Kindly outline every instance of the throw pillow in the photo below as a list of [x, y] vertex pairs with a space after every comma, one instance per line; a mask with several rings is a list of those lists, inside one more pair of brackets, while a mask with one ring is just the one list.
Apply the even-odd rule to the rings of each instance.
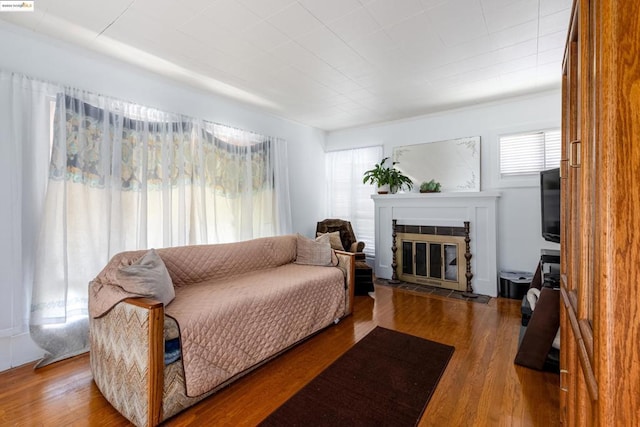
[[150, 249], [142, 257], [132, 264], [119, 269], [116, 274], [120, 286], [128, 292], [138, 295], [155, 299], [161, 302], [166, 306], [175, 298], [175, 290], [167, 269], [163, 261], [154, 249]]
[[299, 234], [297, 236], [297, 255], [295, 263], [306, 265], [329, 266], [333, 266], [333, 259], [332, 257], [333, 251], [330, 245], [329, 235], [327, 234], [320, 236], [315, 240], [303, 236]]
[[342, 242], [340, 238], [340, 232], [338, 231], [334, 231], [336, 232], [322, 233], [318, 232], [316, 236], [317, 237], [319, 237], [325, 234], [329, 234], [330, 244], [332, 249], [337, 250], [343, 251], [345, 250], [343, 246]]

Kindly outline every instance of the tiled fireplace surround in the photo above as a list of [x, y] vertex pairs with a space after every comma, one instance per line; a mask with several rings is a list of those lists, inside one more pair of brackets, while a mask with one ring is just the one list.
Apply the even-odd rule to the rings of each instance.
[[399, 225], [450, 227], [461, 227], [465, 221], [470, 221], [471, 254], [472, 252], [471, 266], [473, 274], [472, 286], [475, 293], [496, 297], [498, 292], [497, 257], [497, 204], [500, 196], [499, 192], [486, 192], [432, 193], [425, 194], [415, 193], [372, 196], [375, 204], [375, 221], [376, 255], [374, 267], [376, 277], [386, 279], [392, 278], [392, 220], [395, 219]]

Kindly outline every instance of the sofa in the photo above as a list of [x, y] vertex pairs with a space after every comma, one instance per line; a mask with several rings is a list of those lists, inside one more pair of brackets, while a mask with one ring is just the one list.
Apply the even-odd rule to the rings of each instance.
[[124, 252], [114, 256], [89, 285], [90, 332], [90, 363], [94, 381], [106, 399], [123, 415], [137, 426], [156, 425], [203, 399], [300, 342], [352, 313], [354, 289], [354, 254], [331, 250], [327, 236], [314, 240], [298, 235], [286, 235], [226, 244], [202, 245]]

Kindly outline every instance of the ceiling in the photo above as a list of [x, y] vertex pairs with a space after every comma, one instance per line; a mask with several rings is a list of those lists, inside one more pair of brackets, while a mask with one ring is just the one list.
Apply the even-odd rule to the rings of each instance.
[[33, 13], [3, 13], [1, 19], [122, 59], [193, 86], [258, 106], [274, 114], [328, 131], [419, 115], [486, 101], [558, 88], [561, 80], [561, 66], [572, 0], [177, 0], [36, 0]]

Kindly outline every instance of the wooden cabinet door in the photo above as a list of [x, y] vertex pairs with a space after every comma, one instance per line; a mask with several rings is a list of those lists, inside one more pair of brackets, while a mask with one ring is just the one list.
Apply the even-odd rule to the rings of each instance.
[[575, 0], [565, 56], [563, 79], [563, 157], [561, 165], [562, 187], [562, 213], [563, 227], [561, 247], [561, 340], [561, 413], [563, 424], [570, 426], [588, 426], [596, 423], [594, 402], [597, 398], [597, 386], [593, 372], [593, 335], [592, 331], [593, 295], [594, 204], [595, 196], [594, 181], [595, 155], [592, 120], [594, 97], [590, 79], [593, 54], [590, 26], [590, 0]]
[[636, 0], [575, 0], [565, 57], [563, 80], [563, 122], [561, 284], [561, 406], [562, 423], [569, 426], [640, 426], [640, 346], [640, 197], [640, 143], [640, 31], [640, 2]]

